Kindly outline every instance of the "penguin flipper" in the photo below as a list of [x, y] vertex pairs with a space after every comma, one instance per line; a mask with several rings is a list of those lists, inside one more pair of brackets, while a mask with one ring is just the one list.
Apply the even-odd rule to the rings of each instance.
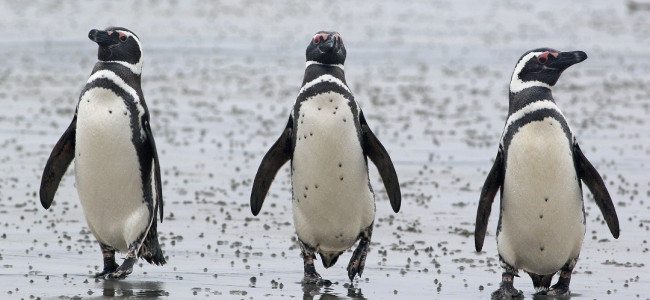
[[160, 171], [159, 159], [157, 154], [157, 150], [155, 142], [150, 126], [149, 120], [144, 120], [143, 125], [150, 150], [153, 158], [153, 162], [154, 166], [153, 174], [156, 190], [156, 205], [154, 205], [154, 209], [157, 205], [161, 224], [162, 223], [164, 214], [163, 211], [163, 205], [162, 184]]
[[76, 125], [77, 119], [76, 114], [66, 130], [55, 145], [49, 157], [43, 172], [40, 188], [40, 200], [43, 207], [47, 209], [51, 206], [55, 194], [58, 188], [60, 182], [68, 167], [74, 158], [75, 154], [75, 147]]
[[574, 143], [574, 161], [579, 178], [585, 183], [591, 192], [614, 238], [618, 238], [620, 233], [619, 223], [615, 207], [602, 178], [597, 171], [584, 155], [577, 143]]
[[481, 251], [484, 242], [485, 234], [486, 236], [488, 222], [491, 211], [491, 207], [497, 192], [502, 185], [504, 177], [503, 158], [503, 154], [501, 148], [499, 150], [494, 163], [486, 179], [481, 192], [477, 212], [474, 237], [475, 237], [475, 247], [476, 251]]
[[370, 158], [377, 168], [386, 189], [392, 208], [394, 212], [399, 212], [401, 204], [401, 193], [398, 178], [394, 166], [390, 157], [386, 150], [371, 130], [366, 121], [362, 111], [360, 114], [360, 120], [363, 150], [365, 155]]
[[254, 180], [250, 200], [251, 212], [256, 216], [260, 211], [267, 193], [274, 178], [278, 171], [285, 163], [291, 159], [293, 154], [292, 147], [293, 118], [291, 115], [283, 132], [276, 142], [271, 147], [265, 155], [259, 167]]

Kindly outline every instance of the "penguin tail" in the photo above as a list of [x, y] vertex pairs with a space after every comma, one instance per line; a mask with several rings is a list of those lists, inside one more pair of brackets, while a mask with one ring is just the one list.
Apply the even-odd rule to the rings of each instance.
[[328, 268], [334, 265], [337, 261], [339, 257], [343, 252], [339, 252], [337, 253], [319, 253], [320, 256], [324, 267]]
[[[162, 265], [166, 264], [166, 261], [158, 243], [156, 241], [156, 245], [150, 249], [146, 249], [146, 251], [141, 250], [140, 254], [140, 258], [141, 258], [148, 262], [148, 263], [158, 265]], [[149, 248], [146, 246], [153, 246], [151, 245], [143, 245], [141, 249]]]

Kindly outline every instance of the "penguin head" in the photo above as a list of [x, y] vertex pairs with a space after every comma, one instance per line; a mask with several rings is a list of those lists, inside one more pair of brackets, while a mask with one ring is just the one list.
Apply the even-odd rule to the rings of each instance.
[[307, 61], [313, 61], [324, 64], [338, 64], [343, 65], [346, 58], [346, 50], [343, 43], [342, 38], [338, 32], [334, 32], [320, 31], [314, 35], [306, 50], [306, 57]]
[[586, 53], [582, 51], [562, 52], [548, 48], [541, 48], [529, 51], [520, 58], [514, 70], [511, 81], [510, 88], [510, 93], [516, 93], [526, 88], [536, 86], [550, 88], [555, 85], [563, 71], [572, 65], [584, 61], [587, 57]]
[[106, 62], [114, 62], [122, 64], [129, 68], [135, 73], [140, 75], [142, 66], [142, 49], [137, 35], [128, 29], [120, 27], [110, 27], [103, 30], [92, 29], [88, 34], [89, 39], [97, 43], [99, 47], [98, 52], [98, 60]]

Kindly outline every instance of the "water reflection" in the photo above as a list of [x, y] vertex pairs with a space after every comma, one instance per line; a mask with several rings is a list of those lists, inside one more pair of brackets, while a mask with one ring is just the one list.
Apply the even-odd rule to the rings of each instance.
[[357, 299], [359, 300], [364, 299], [368, 299], [364, 297], [361, 289], [356, 287], [352, 284], [347, 283], [343, 285], [347, 290], [347, 295], [342, 295], [334, 292], [333, 286], [320, 286], [316, 284], [302, 284], [303, 294], [303, 300], [311, 300], [315, 298], [322, 300], [332, 300], [353, 299]]
[[164, 285], [162, 282], [154, 281], [137, 281], [115, 280], [101, 280], [98, 287], [102, 289], [102, 296], [98, 298], [106, 297], [141, 298], [156, 298], [165, 296], [169, 296], [169, 292], [164, 290]]
[[545, 295], [533, 295], [532, 298], [534, 300], [550, 300], [569, 299], [574, 297], [578, 298], [582, 295], [580, 294], [575, 293], [571, 293], [568, 295], [557, 296]]

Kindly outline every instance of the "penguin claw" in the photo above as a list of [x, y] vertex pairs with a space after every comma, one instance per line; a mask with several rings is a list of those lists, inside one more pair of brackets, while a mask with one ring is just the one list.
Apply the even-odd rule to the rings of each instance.
[[495, 291], [491, 294], [491, 299], [524, 299], [523, 292], [520, 290], [515, 289], [511, 282], [509, 283], [511, 284], [506, 284], [502, 283], [499, 289]]
[[114, 272], [116, 270], [103, 270], [102, 272], [98, 273], [97, 273], [93, 276], [96, 278], [105, 278], [106, 276], [107, 275]]
[[534, 294], [536, 296], [551, 296], [547, 298], [558, 299], [561, 299], [570, 298], [570, 290], [567, 289], [569, 288], [561, 287], [551, 287], [550, 289], [542, 290], [541, 290]]
[[105, 262], [105, 264], [104, 268], [101, 273], [96, 273], [94, 277], [97, 278], [105, 278], [105, 276], [118, 270], [119, 265], [118, 265], [113, 261], [115, 260], [108, 260], [108, 262]]
[[124, 263], [113, 271], [107, 272], [106, 269], [101, 273], [107, 273], [103, 276], [104, 278], [105, 279], [122, 279], [126, 278], [129, 274], [131, 274], [133, 270], [133, 266], [136, 261], [136, 258], [132, 257], [128, 257], [124, 262]]
[[317, 273], [312, 273], [308, 274], [306, 273], [302, 281], [302, 284], [307, 285], [329, 286], [333, 283], [330, 280], [324, 279]]
[[570, 289], [569, 291], [568, 287], [556, 287], [554, 286], [546, 292], [546, 295], [551, 296], [570, 297]]
[[549, 290], [547, 289], [540, 289], [533, 295], [539, 296], [543, 296], [547, 295]]
[[109, 273], [104, 276], [105, 279], [125, 279], [128, 275], [132, 273], [132, 268], [125, 269], [119, 268], [116, 271]]
[[125, 279], [130, 272], [122, 271], [120, 270], [115, 272], [107, 274], [103, 277], [106, 279]]

